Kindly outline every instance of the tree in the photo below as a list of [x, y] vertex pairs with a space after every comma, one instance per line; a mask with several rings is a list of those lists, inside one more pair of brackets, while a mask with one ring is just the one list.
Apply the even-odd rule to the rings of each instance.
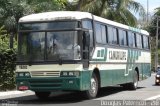
[[[156, 32], [157, 28], [156, 29], [157, 23], [157, 16], [160, 17], [160, 11], [160, 7], [155, 9], [156, 11], [153, 16], [152, 21], [151, 19], [151, 24], [149, 25], [147, 29], [150, 33], [150, 34], [152, 37], [156, 36]], [[159, 19], [159, 23], [158, 24], [160, 28], [160, 18]], [[160, 38], [160, 29], [159, 30], [159, 40]]]
[[31, 4], [31, 8], [32, 6], [35, 13], [50, 11], [54, 11], [63, 10], [65, 9], [65, 5], [67, 2], [67, 0], [27, 0], [27, 2], [30, 6]]
[[[147, 28], [148, 32], [149, 31], [151, 38], [150, 42], [151, 46], [152, 60], [152, 67], [156, 65], [154, 64], [155, 62], [155, 53], [157, 48], [156, 43], [156, 39], [157, 25], [157, 16], [160, 17], [160, 7], [155, 9], [156, 11], [153, 16], [150, 24]], [[158, 37], [160, 40], [160, 29], [159, 27]], [[158, 41], [158, 48], [160, 48], [160, 41]], [[158, 50], [158, 58], [160, 55], [160, 50]], [[158, 24], [160, 28], [160, 19], [159, 17], [159, 21]], [[159, 57], [158, 63], [160, 63], [160, 59]]]
[[66, 0], [1, 0], [0, 3], [0, 25], [4, 25], [8, 32], [17, 33], [17, 29], [19, 18], [26, 15], [34, 13], [44, 12], [48, 11], [63, 10], [65, 7], [65, 3], [68, 1]]
[[[136, 26], [137, 24], [137, 20], [135, 16], [134, 17], [133, 12], [137, 13], [138, 12], [140, 16], [143, 16], [145, 14], [145, 10], [144, 10], [143, 6], [140, 5], [140, 3], [138, 3], [132, 0], [78, 0], [77, 3], [77, 10], [82, 11], [86, 11], [105, 18], [112, 20], [128, 25], [132, 26]], [[74, 1], [75, 3], [75, 0]]]
[[18, 22], [19, 18], [25, 15], [30, 14], [34, 12], [30, 6], [30, 5], [27, 4], [25, 0], [6, 0], [4, 4], [0, 9], [0, 20], [3, 20], [0, 23], [2, 25], [4, 25], [8, 32], [16, 33], [17, 31]]

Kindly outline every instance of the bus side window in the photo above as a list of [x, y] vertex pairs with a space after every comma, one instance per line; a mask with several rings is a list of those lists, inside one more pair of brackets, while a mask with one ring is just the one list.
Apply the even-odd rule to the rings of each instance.
[[143, 41], [144, 49], [149, 49], [149, 37], [143, 35]]
[[82, 23], [82, 27], [88, 29], [89, 30], [90, 38], [90, 47], [93, 47], [93, 29], [91, 20], [83, 20]]
[[127, 46], [127, 35], [126, 31], [125, 31], [121, 29], [118, 30], [119, 40], [119, 44], [125, 46]]
[[118, 33], [117, 28], [113, 28], [113, 35], [114, 39], [113, 37], [114, 41], [113, 39], [113, 44], [118, 44], [118, 35], [117, 31]]
[[124, 41], [124, 45], [127, 46], [127, 33], [124, 29], [123, 31]]
[[133, 45], [133, 47], [137, 47], [137, 44], [136, 41], [137, 43], [135, 33], [132, 33]]
[[111, 44], [112, 44], [114, 38], [113, 37], [113, 28], [109, 26], [108, 27], [108, 31], [107, 29], [108, 33], [108, 43]]
[[95, 26], [96, 32], [96, 39], [97, 43], [106, 44], [107, 43], [106, 39], [107, 41], [106, 36], [106, 29], [105, 25], [102, 25], [98, 23], [96, 23], [96, 28]]
[[101, 31], [101, 25], [97, 23], [95, 24], [96, 36], [96, 41], [97, 43], [101, 43], [102, 42], [102, 38], [101, 34], [102, 36]]
[[136, 41], [137, 47], [141, 49], [142, 47], [142, 38], [140, 34], [136, 34]]
[[118, 38], [117, 28], [114, 28], [110, 26], [108, 26], [108, 43], [111, 44], [118, 44], [118, 39], [117, 36]]
[[135, 43], [135, 34], [130, 31], [128, 31], [128, 39], [129, 47], [135, 47], [136, 46]]
[[102, 38], [101, 36], [102, 42], [104, 44], [106, 44], [107, 40], [106, 42], [107, 38], [106, 40], [106, 27], [103, 25], [101, 25], [101, 34]]

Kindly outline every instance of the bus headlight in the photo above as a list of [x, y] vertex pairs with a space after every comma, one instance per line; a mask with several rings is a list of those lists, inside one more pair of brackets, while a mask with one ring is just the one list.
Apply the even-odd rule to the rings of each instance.
[[17, 72], [16, 75], [16, 77], [30, 77], [30, 73], [28, 72]]
[[22, 77], [24, 76], [24, 73], [18, 73], [20, 74], [17, 76]]
[[61, 73], [61, 77], [79, 77], [80, 73], [79, 71], [62, 71]]
[[156, 77], [160, 77], [160, 75], [156, 75]]
[[26, 76], [24, 77], [29, 77], [30, 76], [30, 72], [29, 74], [28, 72], [24, 74]]
[[73, 76], [74, 74], [74, 72], [69, 72], [69, 74], [68, 72], [69, 76]]
[[68, 76], [68, 72], [62, 72], [62, 76]]

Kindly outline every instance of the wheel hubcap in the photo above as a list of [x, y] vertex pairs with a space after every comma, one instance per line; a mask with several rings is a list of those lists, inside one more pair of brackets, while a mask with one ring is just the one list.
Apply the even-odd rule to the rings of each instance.
[[95, 95], [97, 90], [97, 86], [96, 82], [94, 78], [91, 78], [91, 86], [90, 93], [93, 95]]
[[136, 88], [138, 84], [137, 80], [134, 84], [134, 85]]
[[137, 89], [138, 82], [137, 75], [136, 73], [134, 85]]

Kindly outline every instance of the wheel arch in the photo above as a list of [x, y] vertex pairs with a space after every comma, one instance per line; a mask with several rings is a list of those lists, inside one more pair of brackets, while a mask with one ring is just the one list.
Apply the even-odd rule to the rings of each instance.
[[135, 69], [136, 73], [137, 71], [138, 77], [138, 82], [139, 80], [139, 68], [137, 66]]
[[98, 68], [95, 68], [93, 71], [93, 72], [96, 76], [98, 80], [98, 87], [100, 88], [101, 87], [101, 83], [100, 72]]

